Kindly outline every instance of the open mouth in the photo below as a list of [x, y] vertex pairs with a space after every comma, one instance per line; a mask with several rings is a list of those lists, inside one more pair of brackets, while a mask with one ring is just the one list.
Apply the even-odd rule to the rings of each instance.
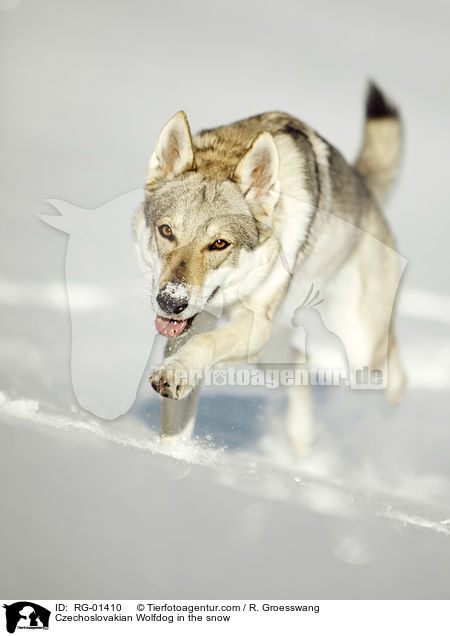
[[158, 333], [164, 336], [171, 338], [176, 337], [180, 335], [186, 331], [191, 325], [196, 315], [184, 320], [176, 320], [157, 315], [156, 318], [155, 323]]

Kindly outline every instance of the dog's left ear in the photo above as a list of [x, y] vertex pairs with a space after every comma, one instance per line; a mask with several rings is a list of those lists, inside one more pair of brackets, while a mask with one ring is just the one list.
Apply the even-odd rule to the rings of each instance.
[[187, 118], [184, 112], [180, 111], [169, 120], [161, 132], [158, 141], [156, 149], [150, 159], [147, 178], [147, 185], [158, 179], [169, 179], [194, 168], [194, 157], [191, 133]]
[[250, 149], [238, 164], [234, 174], [234, 179], [239, 185], [246, 199], [251, 203], [256, 203], [268, 220], [279, 197], [279, 157], [277, 148], [271, 134], [263, 131], [254, 141]]

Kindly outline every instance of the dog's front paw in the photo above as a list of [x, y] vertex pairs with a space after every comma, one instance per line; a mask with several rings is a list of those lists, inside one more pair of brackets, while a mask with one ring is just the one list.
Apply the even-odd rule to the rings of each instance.
[[199, 378], [199, 374], [189, 369], [176, 358], [169, 358], [159, 367], [154, 370], [149, 379], [152, 386], [161, 396], [173, 399], [181, 399], [187, 396], [194, 387], [196, 382]]

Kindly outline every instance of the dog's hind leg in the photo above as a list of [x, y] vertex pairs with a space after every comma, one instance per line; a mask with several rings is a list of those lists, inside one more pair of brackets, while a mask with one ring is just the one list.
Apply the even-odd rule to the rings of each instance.
[[390, 327], [389, 333], [387, 359], [387, 375], [386, 392], [389, 402], [394, 405], [400, 403], [404, 395], [406, 383], [406, 377], [400, 360], [396, 338], [392, 326]]
[[406, 377], [402, 367], [399, 355], [397, 342], [394, 330], [395, 312], [395, 303], [391, 300], [393, 295], [391, 292], [385, 300], [381, 299], [378, 305], [382, 308], [385, 307], [385, 311], [379, 310], [378, 319], [375, 321], [371, 320], [371, 314], [375, 312], [365, 312], [364, 316], [367, 324], [371, 327], [367, 333], [372, 334], [371, 347], [371, 355], [369, 363], [370, 369], [381, 370], [383, 375], [384, 380], [383, 385], [389, 402], [394, 405], [399, 403], [402, 400], [406, 384]]

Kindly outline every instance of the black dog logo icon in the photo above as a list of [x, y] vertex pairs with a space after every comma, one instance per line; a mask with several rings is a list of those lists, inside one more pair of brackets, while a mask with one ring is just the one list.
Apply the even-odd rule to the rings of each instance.
[[6, 611], [6, 628], [9, 633], [14, 633], [20, 621], [19, 628], [44, 629], [48, 629], [51, 612], [45, 608], [33, 602], [24, 601], [22, 602], [18, 602], [8, 605], [4, 604], [3, 606]]

